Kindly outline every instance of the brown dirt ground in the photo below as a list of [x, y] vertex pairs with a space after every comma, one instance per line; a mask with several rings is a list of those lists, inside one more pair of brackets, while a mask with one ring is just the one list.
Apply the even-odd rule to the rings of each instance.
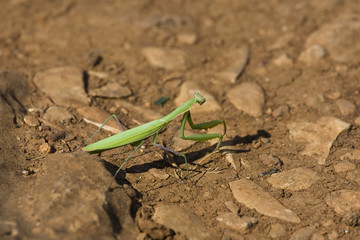
[[[283, 239], [289, 238], [293, 232], [308, 225], [319, 227], [321, 223], [332, 220], [331, 225], [321, 229], [324, 236], [335, 230], [340, 238], [352, 239], [360, 229], [348, 226], [322, 201], [329, 192], [340, 189], [359, 189], [356, 185], [349, 186], [343, 175], [334, 173], [332, 166], [337, 161], [340, 149], [345, 147], [360, 148], [359, 129], [354, 127], [339, 136], [331, 149], [327, 165], [321, 166], [308, 157], [304, 157], [299, 154], [303, 146], [298, 144], [287, 145], [289, 137], [286, 123], [299, 119], [314, 121], [324, 114], [323, 110], [305, 104], [290, 108], [290, 112], [279, 118], [266, 114], [256, 119], [235, 110], [226, 97], [226, 92], [233, 87], [231, 83], [211, 81], [206, 74], [223, 64], [221, 56], [232, 49], [246, 44], [251, 51], [249, 63], [239, 81], [259, 81], [266, 92], [266, 102], [264, 110], [277, 107], [291, 99], [293, 92], [278, 90], [300, 78], [302, 82], [292, 91], [306, 94], [320, 86], [312, 83], [315, 78], [328, 80], [320, 87], [323, 94], [338, 91], [359, 106], [359, 65], [339, 64], [348, 70], [338, 73], [339, 65], [329, 59], [311, 67], [296, 62], [292, 68], [269, 67], [267, 76], [274, 81], [264, 81], [258, 71], [260, 65], [265, 65], [275, 57], [285, 53], [293, 59], [297, 59], [309, 34], [337, 16], [360, 8], [359, 1], [324, 1], [329, 4], [310, 1], [153, 1], [107, 1], [81, 0], [47, 1], [5, 0], [0, 2], [0, 65], [2, 70], [12, 70], [24, 74], [29, 80], [29, 91], [25, 94], [20, 93], [21, 99], [9, 100], [16, 116], [14, 121], [5, 119], [1, 124], [1, 155], [2, 159], [1, 174], [2, 191], [1, 204], [14, 190], [24, 189], [37, 178], [36, 173], [26, 179], [20, 174], [23, 169], [37, 169], [42, 160], [32, 160], [41, 155], [38, 150], [42, 138], [59, 133], [56, 129], [46, 132], [27, 126], [22, 120], [27, 108], [36, 107], [44, 109], [53, 104], [31, 81], [36, 72], [59, 66], [75, 66], [85, 70], [105, 71], [124, 79], [124, 83], [133, 91], [132, 103], [143, 107], [147, 106], [164, 115], [175, 107], [173, 102], [179, 89], [163, 84], [161, 80], [169, 73], [164, 70], [151, 68], [141, 53], [142, 46], [150, 46], [178, 48], [190, 54], [187, 71], [179, 73], [186, 80], [193, 80], [212, 94], [222, 106], [222, 111], [214, 118], [225, 119], [229, 130], [224, 143], [232, 141], [236, 143], [235, 160], [246, 159], [251, 165], [247, 168], [241, 167], [236, 173], [221, 154], [213, 155], [205, 167], [221, 169], [221, 174], [205, 174], [196, 184], [184, 182], [172, 177], [166, 180], [158, 180], [146, 171], [151, 167], [156, 167], [172, 173], [173, 169], [164, 159], [163, 153], [155, 148], [149, 147], [128, 162], [126, 179], [141, 195], [142, 212], [150, 215], [158, 203], [182, 206], [196, 213], [209, 226], [222, 233], [225, 227], [216, 221], [217, 212], [226, 211], [224, 202], [233, 199], [227, 182], [238, 178], [249, 177], [281, 202], [289, 207], [289, 201], [296, 200], [296, 207], [291, 208], [302, 218], [301, 224], [282, 223], [289, 229]], [[318, 171], [325, 179], [306, 191], [294, 192], [272, 188], [265, 178], [258, 178], [259, 173], [270, 170], [257, 159], [260, 154], [274, 154], [284, 161], [283, 171], [302, 166]], [[84, 123], [74, 109], [68, 108], [78, 119], [63, 123], [58, 123], [58, 127], [71, 135], [67, 143], [70, 149], [78, 148], [96, 129]], [[241, 215], [256, 217], [260, 222], [246, 235], [248, 239], [268, 238], [271, 223], [282, 222], [241, 206]], [[117, 113], [120, 119], [129, 127], [135, 126], [133, 119], [142, 121], [141, 117], [130, 112], [125, 114], [117, 109], [111, 109], [116, 99], [93, 98], [90, 104]], [[186, 151], [188, 158], [194, 163], [212, 149], [205, 143], [198, 143]], [[291, 43], [279, 50], [269, 51], [268, 47], [287, 31], [296, 34]], [[198, 40], [194, 45], [181, 45], [176, 40], [176, 33], [191, 32], [197, 34]], [[351, 123], [359, 112], [344, 118], [331, 100], [325, 100], [331, 103], [326, 113]], [[91, 54], [97, 53], [103, 57], [102, 62], [93, 68], [89, 63]], [[121, 160], [113, 151], [102, 156], [106, 160], [118, 165]], [[170, 147], [173, 132], [169, 131], [161, 135], [161, 140]], [[171, 100], [162, 107], [152, 104], [161, 96], [167, 96]], [[214, 114], [197, 117], [196, 122], [213, 120]], [[60, 151], [57, 146], [64, 144], [55, 138], [51, 143], [55, 151]], [[114, 64], [124, 69], [119, 73], [110, 72]], [[350, 228], [350, 233], [345, 235], [344, 230]], [[261, 142], [261, 147], [255, 147], [257, 142]], [[19, 136], [21, 140], [17, 140], [12, 136]], [[179, 125], [179, 119], [172, 124]], [[300, 3], [302, 9], [296, 10]], [[100, 137], [108, 136], [103, 132]]]

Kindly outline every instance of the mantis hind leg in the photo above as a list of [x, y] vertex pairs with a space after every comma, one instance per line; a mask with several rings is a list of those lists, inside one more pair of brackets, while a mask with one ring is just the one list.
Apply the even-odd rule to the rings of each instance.
[[114, 113], [113, 115], [112, 115], [97, 129], [92, 135], [84, 144], [85, 145], [101, 130], [107, 123], [111, 118], [114, 118], [116, 120], [120, 127], [122, 131], [126, 131], [125, 130], [122, 125], [120, 121]]
[[[222, 120], [216, 120], [208, 122], [198, 124], [194, 124], [191, 118], [190, 111], [186, 111], [183, 116], [180, 129], [180, 138], [186, 140], [201, 141], [205, 141], [217, 138], [219, 139], [218, 143], [216, 147], [216, 151], [218, 149], [222, 142], [223, 136], [225, 135], [226, 131], [226, 125], [224, 121]], [[185, 136], [184, 133], [185, 126], [187, 120], [189, 124], [192, 129], [207, 129], [212, 128], [218, 125], [223, 124], [224, 128], [224, 133], [222, 134], [218, 133], [212, 134], [197, 134]]]
[[184, 158], [186, 165], [186, 166], [188, 177], [190, 177], [188, 164], [186, 155], [182, 153], [178, 152], [156, 143], [157, 138], [159, 133], [157, 132], [154, 137], [153, 144], [157, 147], [165, 151], [166, 151], [170, 152], [179, 156], [182, 156]]

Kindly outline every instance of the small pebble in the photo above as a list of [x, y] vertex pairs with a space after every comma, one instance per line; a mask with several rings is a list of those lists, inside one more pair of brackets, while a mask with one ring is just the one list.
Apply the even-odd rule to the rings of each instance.
[[283, 163], [282, 162], [277, 156], [270, 154], [262, 154], [260, 155], [259, 156], [259, 160], [265, 165], [270, 167], [275, 166], [282, 166]]
[[181, 33], [177, 35], [177, 41], [182, 44], [184, 44], [193, 45], [197, 40], [197, 36], [195, 34], [191, 33]]
[[37, 118], [36, 118], [32, 116], [28, 115], [24, 117], [24, 121], [28, 126], [35, 127], [40, 125], [40, 123]]
[[325, 57], [326, 56], [326, 52], [325, 48], [319, 45], [313, 45], [311, 46], [301, 53], [298, 60], [304, 62], [308, 64], [311, 64]]
[[46, 143], [44, 143], [39, 147], [39, 151], [42, 153], [49, 153], [51, 152], [51, 148], [50, 144], [49, 144], [45, 142]]
[[164, 171], [154, 168], [151, 168], [149, 171], [149, 173], [153, 175], [155, 177], [160, 179], [165, 180], [169, 177], [169, 174]]
[[333, 92], [332, 92], [326, 95], [326, 97], [332, 100], [336, 100], [340, 98], [341, 97], [341, 93], [337, 91]]
[[261, 141], [256, 140], [252, 142], [252, 145], [254, 149], [257, 149], [261, 147]]
[[279, 67], [285, 67], [283, 68], [290, 67], [293, 65], [293, 60], [290, 58], [289, 58], [287, 54], [284, 54], [280, 56], [274, 60], [274, 64]]
[[343, 116], [351, 115], [351, 114], [355, 113], [356, 109], [356, 106], [351, 102], [347, 100], [343, 99], [338, 99], [336, 102], [336, 104], [338, 107], [340, 111]]
[[277, 117], [283, 116], [284, 115], [288, 113], [289, 111], [289, 106], [287, 105], [282, 105], [278, 107], [272, 112], [272, 116], [276, 118]]
[[225, 205], [232, 213], [239, 214], [240, 210], [240, 206], [239, 208], [238, 205], [237, 205], [232, 201], [227, 201], [223, 203], [225, 204]]
[[360, 117], [357, 117], [354, 121], [354, 125], [356, 125], [360, 126]]

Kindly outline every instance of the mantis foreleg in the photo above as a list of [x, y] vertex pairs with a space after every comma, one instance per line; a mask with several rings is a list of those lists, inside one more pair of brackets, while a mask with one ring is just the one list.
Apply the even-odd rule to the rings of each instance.
[[[218, 149], [222, 142], [223, 136], [225, 134], [226, 130], [226, 125], [224, 121], [222, 120], [217, 120], [198, 124], [194, 124], [191, 118], [191, 116], [190, 111], [188, 111], [184, 113], [181, 124], [180, 131], [180, 138], [186, 140], [201, 141], [205, 141], [217, 138], [219, 139], [219, 141], [216, 147], [216, 149]], [[188, 121], [191, 128], [194, 129], [207, 129], [212, 128], [220, 124], [224, 124], [224, 133], [222, 134], [197, 134], [185, 136], [184, 134], [185, 124], [186, 126], [186, 121]]]

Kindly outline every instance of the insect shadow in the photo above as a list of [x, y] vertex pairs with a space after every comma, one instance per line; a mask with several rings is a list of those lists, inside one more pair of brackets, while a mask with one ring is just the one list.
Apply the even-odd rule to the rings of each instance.
[[[115, 179], [117, 183], [121, 185], [126, 184], [131, 184], [125, 177], [126, 173], [141, 173], [149, 171], [151, 168], [162, 169], [169, 167], [169, 163], [165, 161], [168, 153], [175, 157], [173, 158], [177, 165], [181, 165], [185, 163], [184, 159], [180, 156], [174, 155], [170, 153], [164, 152], [164, 158], [141, 164], [130, 166], [124, 170], [121, 170], [118, 175]], [[270, 138], [271, 136], [267, 131], [263, 130], [258, 130], [256, 134], [252, 135], [247, 135], [243, 137], [237, 135], [232, 139], [222, 141], [221, 150], [222, 152], [231, 153], [245, 153], [251, 151], [243, 147], [252, 143], [252, 142], [261, 138]], [[204, 157], [215, 149], [216, 145], [215, 143], [214, 145], [207, 147], [201, 149], [196, 151], [192, 151], [185, 154], [187, 158], [190, 165], [194, 165], [194, 162]], [[112, 175], [115, 175], [116, 171], [117, 171], [119, 167], [109, 162], [104, 161], [105, 166]], [[212, 162], [214, 160], [209, 160], [207, 164]]]

